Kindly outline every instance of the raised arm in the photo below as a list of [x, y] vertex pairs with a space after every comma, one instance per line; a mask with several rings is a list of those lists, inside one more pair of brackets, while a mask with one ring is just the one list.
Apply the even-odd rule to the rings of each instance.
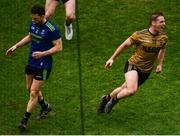
[[18, 48], [23, 46], [31, 42], [32, 40], [32, 38], [30, 34], [29, 34], [26, 36], [14, 45], [6, 51], [6, 55], [9, 56]]
[[130, 37], [124, 41], [116, 50], [109, 60], [107, 61], [105, 65], [105, 69], [107, 69], [112, 66], [113, 63], [117, 56], [120, 55], [121, 52], [125, 49], [131, 46], [132, 45], [132, 41]]

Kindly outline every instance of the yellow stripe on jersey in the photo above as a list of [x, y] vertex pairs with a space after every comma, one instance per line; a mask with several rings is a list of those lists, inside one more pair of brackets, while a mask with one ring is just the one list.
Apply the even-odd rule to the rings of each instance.
[[153, 35], [147, 30], [149, 29], [143, 29], [145, 30], [138, 31], [132, 34], [130, 37], [132, 41], [136, 46], [136, 48], [135, 52], [131, 57], [129, 60], [130, 63], [134, 65], [143, 72], [147, 73], [151, 71], [153, 67], [153, 65], [157, 58], [158, 54], [160, 50], [166, 48], [167, 42], [168, 37], [167, 36], [165, 33], [161, 33], [157, 35]]
[[45, 24], [51, 31], [54, 31], [55, 29], [53, 25], [48, 22]]

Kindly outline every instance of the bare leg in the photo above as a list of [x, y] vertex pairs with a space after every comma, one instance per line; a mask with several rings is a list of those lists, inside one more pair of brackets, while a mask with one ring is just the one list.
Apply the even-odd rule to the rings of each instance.
[[70, 0], [65, 3], [64, 4], [66, 15], [66, 24], [71, 24], [75, 19], [75, 7], [76, 3], [75, 5], [75, 0]]
[[26, 75], [26, 85], [28, 90], [30, 94], [30, 99], [27, 105], [27, 107], [26, 112], [24, 116], [20, 122], [18, 126], [18, 128], [23, 129], [27, 128], [26, 127], [27, 122], [29, 118], [30, 117], [32, 112], [38, 101], [39, 90], [43, 83], [43, 81], [41, 81], [33, 79], [33, 75]]
[[126, 82], [124, 82], [121, 86], [113, 90], [110, 95], [111, 97], [116, 98], [118, 93], [120, 93], [126, 86]]
[[33, 75], [27, 75], [26, 73], [26, 88], [30, 94], [30, 90], [33, 80]]
[[128, 72], [125, 74], [126, 83], [126, 87], [120, 91], [117, 95], [117, 98], [120, 99], [133, 95], [134, 95], [138, 88], [138, 75], [137, 71], [133, 70]]
[[[31, 86], [33, 81], [33, 75], [26, 75], [26, 87], [29, 93], [30, 93]], [[39, 89], [38, 102], [43, 100], [43, 96], [41, 91]]]
[[58, 1], [54, 0], [46, 0], [45, 9], [45, 16], [48, 20], [50, 18], [54, 15], [57, 5], [58, 5]]
[[105, 111], [106, 113], [110, 113], [115, 104], [119, 101], [118, 100], [132, 95], [135, 94], [136, 90], [137, 92], [138, 84], [138, 75], [137, 71], [133, 70], [131, 71], [130, 71], [125, 74], [125, 78], [126, 82], [120, 87], [115, 89], [111, 94], [112, 96], [115, 95], [116, 97], [111, 98], [111, 100], [107, 103], [105, 107]]
[[27, 112], [32, 113], [32, 112], [36, 105], [38, 101], [39, 91], [39, 90], [42, 85], [44, 81], [40, 80], [36, 80], [34, 79], [31, 87], [30, 94], [30, 99], [27, 105]]

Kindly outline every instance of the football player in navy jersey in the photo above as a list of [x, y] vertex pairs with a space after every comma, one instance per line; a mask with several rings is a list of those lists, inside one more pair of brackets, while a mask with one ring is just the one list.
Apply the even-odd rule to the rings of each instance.
[[29, 55], [28, 64], [25, 68], [26, 78], [26, 85], [30, 95], [30, 98], [28, 102], [26, 111], [18, 126], [21, 129], [25, 129], [29, 118], [31, 114], [37, 103], [39, 103], [41, 107], [40, 114], [38, 115], [38, 119], [40, 119], [46, 117], [47, 115], [51, 110], [50, 104], [46, 102], [45, 101], [42, 94], [40, 90], [45, 80], [47, 80], [50, 74], [52, 66], [52, 55], [53, 55], [61, 51], [62, 51], [62, 45], [61, 36], [59, 31], [57, 27], [48, 20], [46, 20], [45, 15], [45, 8], [40, 5], [34, 5], [31, 9], [31, 16], [32, 20], [30, 24], [29, 33], [29, 34], [10, 48], [7, 50], [6, 55], [9, 56], [18, 48], [28, 44], [29, 43], [31, 43], [30, 53]]

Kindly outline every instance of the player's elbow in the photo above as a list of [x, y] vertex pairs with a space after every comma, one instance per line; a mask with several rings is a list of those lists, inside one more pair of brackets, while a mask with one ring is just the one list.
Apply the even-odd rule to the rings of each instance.
[[56, 53], [57, 53], [63, 50], [62, 43], [62, 42], [63, 41], [59, 40], [57, 41], [56, 41], [55, 45]]
[[58, 52], [62, 51], [63, 49], [62, 40], [60, 40], [58, 48]]
[[64, 49], [63, 48], [62, 46], [59, 46], [56, 48], [56, 52], [60, 52]]
[[64, 50], [63, 49], [63, 47], [61, 43], [59, 50], [60, 51]]

